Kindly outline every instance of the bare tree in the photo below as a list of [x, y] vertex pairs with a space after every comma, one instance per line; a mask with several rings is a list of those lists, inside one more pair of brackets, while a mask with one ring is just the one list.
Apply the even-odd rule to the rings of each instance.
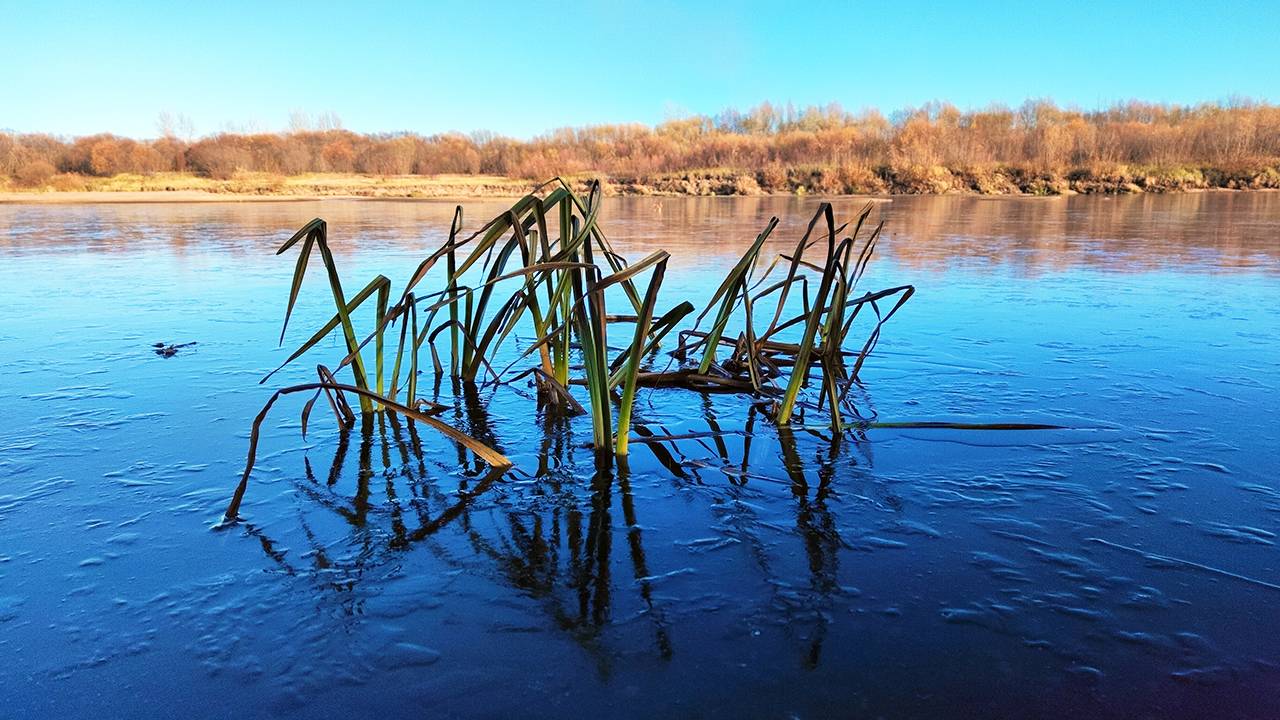
[[168, 111], [162, 111], [157, 115], [156, 127], [161, 137], [164, 138], [181, 140], [189, 143], [195, 137], [195, 127], [190, 117], [183, 113], [172, 113]]

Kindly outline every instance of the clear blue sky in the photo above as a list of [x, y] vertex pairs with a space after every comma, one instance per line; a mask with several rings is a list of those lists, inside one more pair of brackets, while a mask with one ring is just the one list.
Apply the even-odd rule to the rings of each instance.
[[524, 138], [558, 126], [619, 122], [655, 123], [674, 113], [712, 113], [728, 107], [746, 108], [765, 100], [799, 106], [837, 101], [851, 110], [877, 106], [886, 112], [940, 98], [965, 108], [1044, 97], [1088, 109], [1131, 98], [1165, 102], [1196, 102], [1238, 95], [1280, 101], [1280, 1], [1213, 3], [1200, 1], [955, 3], [651, 2], [362, 2], [341, 4], [252, 2], [0, 2], [0, 128], [74, 135], [105, 131], [136, 137], [154, 136], [161, 111], [188, 115], [199, 135], [234, 128], [283, 130], [293, 111], [338, 113], [345, 127], [362, 132], [408, 130], [422, 133], [485, 129]]

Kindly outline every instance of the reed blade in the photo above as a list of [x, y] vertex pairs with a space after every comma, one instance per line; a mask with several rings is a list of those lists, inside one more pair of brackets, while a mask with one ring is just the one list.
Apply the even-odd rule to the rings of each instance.
[[654, 266], [640, 310], [635, 323], [633, 339], [625, 366], [624, 385], [618, 415], [615, 453], [620, 456], [628, 455], [628, 442], [638, 377], [646, 341], [649, 335], [655, 307], [669, 258], [667, 253], [661, 251], [648, 257], [645, 262]]

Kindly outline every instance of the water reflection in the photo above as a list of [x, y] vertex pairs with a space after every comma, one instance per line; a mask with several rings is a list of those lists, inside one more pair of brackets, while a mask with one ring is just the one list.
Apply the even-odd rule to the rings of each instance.
[[[882, 198], [876, 214], [888, 224], [878, 253], [915, 269], [936, 271], [979, 263], [1008, 268], [1019, 274], [1036, 274], [1083, 266], [1126, 273], [1173, 266], [1190, 271], [1244, 267], [1273, 273], [1280, 250], [1273, 240], [1280, 232], [1280, 192], [1205, 192], [1162, 195], [1013, 198], [959, 196]], [[0, 205], [0, 251], [23, 252], [130, 253], [158, 248], [180, 255], [200, 256], [214, 250], [232, 257], [265, 253], [308, 217], [324, 216], [334, 230], [334, 253], [341, 258], [376, 251], [422, 255], [440, 245], [452, 219], [454, 202], [326, 200], [260, 203], [124, 204], [60, 206]], [[740, 253], [739, 245], [724, 238], [748, 240], [775, 214], [784, 220], [772, 243], [788, 248], [821, 199], [804, 197], [682, 198], [629, 198], [607, 198], [601, 217], [621, 251], [643, 253], [659, 246], [690, 262], [709, 264]], [[476, 226], [507, 208], [509, 199], [465, 200], [467, 226]], [[837, 214], [851, 214], [867, 201], [859, 198], [834, 198]]]
[[[774, 589], [774, 599], [799, 647], [802, 668], [816, 669], [821, 663], [831, 609], [842, 592], [838, 582], [840, 549], [848, 549], [829, 504], [839, 466], [846, 475], [861, 462], [855, 455], [865, 438], [831, 436], [816, 430], [780, 430], [761, 421], [761, 410], [746, 404], [747, 422], [737, 431], [723, 428], [712, 394], [692, 393], [691, 407], [701, 410], [701, 429], [672, 435], [641, 424], [636, 429], [653, 460], [619, 458], [603, 462], [577, 441], [559, 414], [540, 417], [542, 443], [536, 472], [486, 470], [465, 452], [458, 450], [460, 472], [428, 457], [415, 423], [388, 412], [336, 432], [334, 442], [319, 445], [301, 458], [303, 473], [293, 484], [300, 496], [296, 527], [267, 528], [245, 521], [244, 530], [258, 541], [265, 556], [286, 575], [313, 579], [317, 593], [356, 597], [363, 578], [383, 578], [381, 569], [444, 530], [453, 531], [444, 544], [454, 553], [460, 540], [510, 590], [539, 604], [550, 623], [592, 657], [603, 677], [611, 674], [613, 652], [606, 647], [617, 593], [631, 593], [651, 632], [650, 649], [662, 661], [672, 661], [678, 644], [667, 618], [668, 608], [654, 583], [666, 574], [689, 569], [654, 567], [645, 548], [644, 513], [662, 511], [637, 498], [633, 482], [692, 484], [726, 491], [719, 512], [735, 539], [751, 547], [758, 575]], [[795, 536], [807, 562], [808, 588], [795, 589], [776, 578], [771, 559], [780, 551], [760, 534], [765, 523], [737, 489], [761, 483], [768, 493], [786, 487], [792, 497]], [[483, 396], [466, 386], [457, 388], [457, 421], [470, 432], [496, 443]], [[780, 463], [766, 451], [761, 469], [752, 466], [752, 446], [759, 433], [760, 441], [780, 453]], [[316, 510], [340, 521], [340, 538], [317, 531]], [[272, 533], [300, 534], [307, 549], [300, 553], [287, 551]], [[311, 459], [331, 446], [333, 455], [321, 473]], [[626, 559], [614, 559], [614, 539], [625, 540]], [[616, 561], [630, 568], [629, 577], [614, 577]], [[494, 521], [477, 522], [470, 514], [476, 507]], [[805, 459], [797, 435], [807, 438]], [[354, 614], [354, 599], [340, 602]], [[786, 478], [771, 474], [780, 465]]]
[[[1022, 717], [1033, 707], [1052, 717], [1277, 717], [1277, 558], [1280, 305], [1275, 304], [1277, 195], [1217, 195], [1054, 199], [898, 198], [880, 208], [902, 234], [881, 245], [894, 274], [923, 288], [872, 359], [857, 406], [883, 420], [1048, 421], [1077, 428], [1017, 435], [883, 428], [834, 440], [827, 431], [781, 433], [745, 398], [670, 390], [639, 401], [629, 463], [597, 466], [587, 424], [541, 412], [527, 387], [474, 391], [445, 384], [424, 393], [453, 408], [444, 419], [508, 453], [520, 470], [498, 478], [437, 434], [391, 415], [341, 434], [317, 418], [306, 441], [287, 411], [268, 424], [244, 532], [210, 533], [243, 462], [247, 423], [266, 398], [256, 380], [289, 352], [273, 348], [289, 272], [271, 260], [278, 235], [317, 214], [333, 218], [345, 269], [403, 275], [448, 225], [450, 204], [338, 203], [149, 207], [0, 208], [0, 274], [10, 305], [0, 329], [5, 414], [0, 415], [0, 648], [23, 660], [0, 672], [15, 717], [90, 717], [104, 702], [155, 718], [187, 705], [245, 717], [628, 715]], [[765, 217], [811, 199], [686, 200], [609, 200], [618, 247], [640, 255], [653, 237], [685, 254], [669, 277], [674, 296], [701, 297]], [[199, 351], [157, 358], [151, 343], [199, 341]], [[327, 320], [325, 299], [299, 309], [306, 325]], [[496, 207], [467, 205], [469, 222]], [[141, 693], [158, 699], [147, 707], [129, 705]]]

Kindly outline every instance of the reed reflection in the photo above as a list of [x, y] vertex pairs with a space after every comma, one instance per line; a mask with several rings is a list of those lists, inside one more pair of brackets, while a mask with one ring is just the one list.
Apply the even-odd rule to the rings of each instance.
[[[310, 457], [304, 459], [296, 531], [302, 535], [305, 552], [289, 553], [263, 528], [247, 522], [246, 530], [258, 539], [267, 558], [287, 574], [311, 579], [318, 594], [337, 600], [346, 615], [358, 615], [362, 583], [436, 535], [427, 552], [444, 554], [534, 603], [550, 626], [575, 641], [605, 678], [611, 675], [622, 637], [613, 612], [622, 601], [648, 625], [646, 650], [666, 662], [678, 653], [680, 607], [657, 590], [656, 581], [687, 566], [687, 557], [673, 564], [667, 540], [657, 557], [647, 548], [646, 503], [637, 497], [636, 485], [698, 487], [717, 499], [709, 505], [723, 534], [745, 549], [745, 563], [731, 574], [715, 573], [713, 582], [730, 584], [728, 592], [762, 579], [773, 595], [766, 606], [781, 619], [802, 668], [820, 667], [830, 617], [842, 591], [838, 581], [842, 543], [837, 516], [830, 502], [863, 461], [856, 433], [843, 438], [814, 430], [781, 430], [762, 419], [763, 410], [747, 405], [741, 428], [725, 427], [713, 395], [695, 392], [691, 408], [699, 413], [694, 429], [674, 436], [660, 425], [636, 423], [636, 444], [648, 449], [628, 459], [604, 463], [574, 438], [569, 419], [558, 413], [539, 413], [536, 470], [473, 474], [483, 464], [423, 442], [415, 423], [389, 411], [337, 435], [326, 470], [318, 472]], [[463, 388], [457, 397], [458, 424], [496, 444], [497, 438], [482, 395]], [[779, 527], [762, 513], [757, 493], [788, 498], [794, 521], [779, 541]], [[787, 567], [789, 537], [798, 543], [804, 559], [800, 583]], [[334, 542], [332, 519], [347, 529], [341, 541]], [[615, 556], [615, 539], [625, 543], [625, 555]]]
[[804, 665], [811, 670], [819, 665], [830, 616], [830, 609], [838, 592], [839, 553], [842, 543], [835, 519], [827, 504], [831, 492], [842, 443], [839, 435], [830, 439], [825, 456], [818, 454], [816, 475], [817, 485], [812, 494], [804, 464], [796, 446], [795, 432], [789, 428], [781, 428], [778, 437], [782, 450], [783, 466], [791, 480], [791, 491], [796, 500], [796, 529], [803, 541], [810, 576], [808, 594], [804, 596], [806, 613], [812, 623], [807, 651], [804, 656]]
[[[310, 457], [303, 458], [304, 477], [293, 485], [308, 502], [299, 511], [299, 524], [311, 548], [302, 556], [312, 560], [311, 567], [292, 565], [262, 528], [247, 522], [245, 528], [262, 542], [265, 553], [290, 575], [332, 568], [327, 541], [317, 538], [304, 510], [323, 509], [349, 526], [344, 543], [352, 560], [350, 567], [356, 574], [365, 566], [381, 564], [395, 554], [441, 530], [466, 513], [470, 505], [502, 478], [503, 472], [491, 470], [481, 475], [461, 473], [444, 462], [429, 462], [415, 424], [388, 412], [364, 419], [357, 428], [339, 431], [328, 470], [323, 483], [316, 475]], [[355, 455], [354, 487], [346, 488], [348, 462]], [[452, 477], [457, 486], [453, 491], [445, 490]], [[352, 448], [353, 436], [358, 436], [359, 444]]]

